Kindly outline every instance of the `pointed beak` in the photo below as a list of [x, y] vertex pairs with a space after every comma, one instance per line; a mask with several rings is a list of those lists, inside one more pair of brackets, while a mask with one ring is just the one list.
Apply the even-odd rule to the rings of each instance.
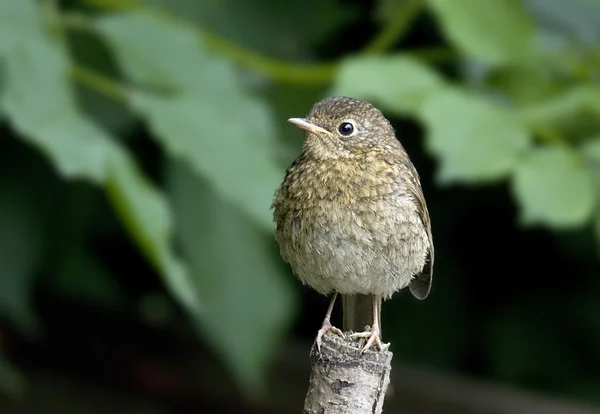
[[331, 133], [325, 129], [318, 126], [312, 123], [306, 118], [291, 118], [287, 121], [296, 126], [309, 132], [316, 133], [331, 135]]

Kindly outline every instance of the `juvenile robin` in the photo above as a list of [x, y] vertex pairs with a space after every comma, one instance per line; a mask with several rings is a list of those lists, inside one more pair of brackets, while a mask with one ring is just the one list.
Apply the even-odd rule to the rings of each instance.
[[357, 332], [350, 337], [367, 339], [361, 353], [374, 346], [385, 350], [389, 344], [382, 344], [380, 316], [382, 299], [389, 299], [396, 291], [407, 287], [417, 299], [426, 299], [431, 289], [434, 253], [429, 216], [418, 174], [389, 122], [379, 110], [367, 102], [347, 97], [329, 97], [315, 104], [306, 118], [292, 118], [288, 121], [307, 132], [302, 151], [287, 170], [283, 182], [275, 194], [273, 205], [276, 228], [275, 236], [282, 257], [300, 280], [321, 294], [332, 295], [322, 326], [315, 340], [320, 351], [322, 337], [328, 330], [343, 336], [342, 331], [331, 324], [330, 319], [337, 295], [341, 293], [344, 303], [344, 329]]

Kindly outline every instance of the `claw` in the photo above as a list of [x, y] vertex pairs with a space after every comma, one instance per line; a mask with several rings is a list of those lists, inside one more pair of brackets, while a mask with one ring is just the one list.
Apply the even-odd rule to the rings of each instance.
[[361, 350], [360, 354], [364, 354], [371, 346], [375, 345], [375, 347], [381, 351], [385, 351], [389, 348], [390, 344], [388, 343], [382, 343], [380, 336], [380, 329], [378, 325], [374, 324], [370, 331], [361, 332], [350, 335], [350, 339], [364, 338], [368, 338], [367, 342]]
[[319, 330], [316, 339], [316, 343], [320, 355], [321, 349], [322, 338], [324, 334], [328, 332], [332, 332], [344, 338], [345, 337], [341, 330], [331, 325], [330, 320], [333, 309], [338, 293], [334, 292], [331, 299], [327, 310], [326, 315], [323, 321], [321, 329]]
[[332, 326], [330, 322], [326, 319], [323, 323], [322, 327], [319, 330], [316, 338], [316, 342], [319, 353], [321, 353], [321, 347], [322, 339], [323, 335], [327, 333], [328, 332], [332, 332], [342, 337], [342, 338], [346, 338], [345, 337], [341, 330], [336, 327]]

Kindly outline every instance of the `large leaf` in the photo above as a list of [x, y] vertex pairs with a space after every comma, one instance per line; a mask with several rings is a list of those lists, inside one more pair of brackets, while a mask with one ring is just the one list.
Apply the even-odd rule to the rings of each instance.
[[590, 219], [595, 203], [595, 188], [591, 173], [579, 155], [570, 149], [563, 147], [546, 147], [532, 150], [530, 154], [521, 161], [515, 172], [513, 183], [513, 189], [521, 208], [521, 216], [524, 223], [531, 224], [541, 224], [557, 228], [565, 228], [578, 226], [584, 224]]
[[447, 37], [466, 54], [491, 64], [504, 64], [518, 61], [528, 56], [532, 51], [534, 40], [534, 26], [523, 5], [519, 0], [462, 0], [458, 1], [436, 0], [428, 0], [429, 5], [435, 13]]
[[197, 36], [190, 27], [143, 12], [116, 15], [100, 21], [99, 28], [111, 43], [123, 67], [137, 83], [170, 89], [170, 96], [138, 92], [133, 95], [133, 108], [147, 119], [157, 139], [162, 142], [170, 153], [185, 160], [209, 180], [211, 185], [226, 198], [238, 205], [265, 227], [273, 226], [269, 208], [274, 190], [281, 180], [283, 173], [273, 160], [274, 129], [268, 108], [258, 99], [247, 94], [240, 84], [232, 67], [226, 62], [216, 58], [204, 50]]
[[260, 386], [267, 367], [291, 319], [296, 302], [290, 287], [282, 277], [282, 269], [273, 248], [273, 240], [228, 201], [221, 197], [183, 165], [173, 165], [169, 181], [181, 246], [201, 293], [204, 309], [200, 328], [213, 347], [229, 364], [230, 368], [249, 392]]
[[446, 89], [428, 97], [420, 109], [420, 116], [428, 129], [428, 145], [431, 151], [440, 158], [440, 179], [447, 182], [452, 181], [478, 182], [499, 179], [507, 175], [516, 165], [520, 157], [530, 144], [530, 138], [520, 121], [504, 110], [480, 98], [452, 89]]
[[144, 177], [129, 154], [121, 150], [115, 150], [110, 165], [107, 186], [108, 193], [117, 211], [131, 234], [147, 257], [149, 261], [153, 263], [164, 277], [166, 285], [193, 316], [198, 317], [201, 311], [200, 301], [198, 297], [197, 290], [191, 280], [188, 272], [184, 265], [173, 253], [170, 246], [173, 236], [173, 227], [171, 211], [165, 196]]
[[18, 127], [24, 129], [35, 132], [56, 119], [66, 112], [72, 111], [74, 107], [73, 97], [70, 90], [67, 75], [69, 62], [61, 49], [48, 38], [40, 35], [23, 39], [14, 46], [5, 56], [6, 69], [5, 74], [6, 82], [3, 106]]
[[332, 95], [344, 95], [376, 102], [388, 109], [397, 111], [401, 113], [411, 113], [418, 109], [427, 95], [437, 91], [444, 87], [444, 83], [438, 74], [422, 63], [410, 57], [401, 55], [391, 56], [360, 56], [348, 59], [344, 61], [337, 75], [333, 88]]
[[36, 318], [31, 307], [31, 293], [35, 272], [39, 266], [41, 257], [42, 237], [40, 233], [41, 221], [37, 206], [24, 188], [10, 182], [3, 181], [1, 186], [0, 199], [0, 316], [6, 317], [16, 323], [19, 328], [27, 332], [32, 332], [35, 327]]
[[86, 178], [96, 182], [104, 181], [106, 170], [106, 164], [110, 148], [109, 137], [92, 123], [78, 114], [67, 77], [68, 61], [60, 49], [46, 38], [39, 36], [27, 39], [6, 54], [6, 84], [1, 103], [13, 126], [21, 133], [23, 138], [37, 146], [50, 157], [57, 169], [66, 176]]
[[266, 228], [272, 228], [272, 218], [269, 208], [274, 190], [282, 179], [283, 173], [275, 164], [268, 152], [268, 148], [261, 140], [268, 123], [263, 119], [264, 113], [262, 106], [244, 105], [245, 96], [231, 96], [229, 103], [219, 99], [212, 100], [202, 97], [185, 97], [170, 99], [164, 99], [142, 94], [136, 94], [133, 104], [139, 112], [146, 117], [153, 131], [171, 153], [188, 161], [203, 175], [218, 192], [244, 210], [259, 223]]
[[600, 136], [596, 136], [589, 139], [581, 148], [582, 154], [587, 162], [593, 173], [597, 175], [598, 179], [600, 179]]
[[221, 76], [208, 82], [203, 78], [211, 75], [205, 73], [208, 64], [206, 54], [200, 39], [191, 26], [177, 23], [170, 19], [147, 12], [127, 12], [108, 16], [99, 20], [96, 25], [100, 33], [107, 39], [123, 68], [130, 78], [141, 85], [159, 89], [185, 91], [189, 93], [209, 93], [213, 91], [209, 87], [214, 84], [222, 85], [229, 81], [233, 81], [235, 86], [236, 80], [229, 67], [220, 69]]
[[21, 0], [17, 1], [9, 0], [0, 0], [0, 57], [16, 45], [31, 37], [39, 37], [41, 33], [40, 18], [35, 0]]
[[128, 153], [118, 146], [112, 137], [79, 112], [67, 75], [69, 61], [59, 46], [53, 43], [50, 38], [38, 36], [23, 40], [6, 54], [7, 82], [2, 104], [12, 123], [24, 139], [32, 143], [48, 154], [58, 171], [68, 178], [81, 178], [105, 185], [126, 225], [142, 249], [166, 279], [167, 284], [186, 307], [197, 315], [199, 304], [195, 292], [190, 286], [184, 266], [173, 256], [170, 247], [170, 212], [163, 196], [147, 182]]

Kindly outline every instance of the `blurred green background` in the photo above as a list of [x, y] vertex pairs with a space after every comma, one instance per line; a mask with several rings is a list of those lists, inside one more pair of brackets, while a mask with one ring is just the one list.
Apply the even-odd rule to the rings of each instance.
[[[275, 0], [0, 0], [0, 395], [0, 412], [121, 412], [217, 412], [278, 413], [300, 411], [308, 374], [293, 374], [295, 366], [307, 368], [309, 348], [326, 309], [327, 299], [300, 285], [281, 260], [272, 236], [271, 200], [288, 164], [299, 154], [304, 136], [285, 119], [306, 114], [313, 103], [327, 95], [346, 95], [369, 100], [385, 112], [420, 172], [432, 219], [437, 258], [432, 296], [420, 303], [402, 291], [384, 304], [383, 327], [397, 363], [580, 404], [600, 404], [600, 203], [600, 0], [309, 0], [282, 2]], [[282, 398], [291, 388], [299, 398]], [[427, 412], [417, 406], [401, 412]]]

